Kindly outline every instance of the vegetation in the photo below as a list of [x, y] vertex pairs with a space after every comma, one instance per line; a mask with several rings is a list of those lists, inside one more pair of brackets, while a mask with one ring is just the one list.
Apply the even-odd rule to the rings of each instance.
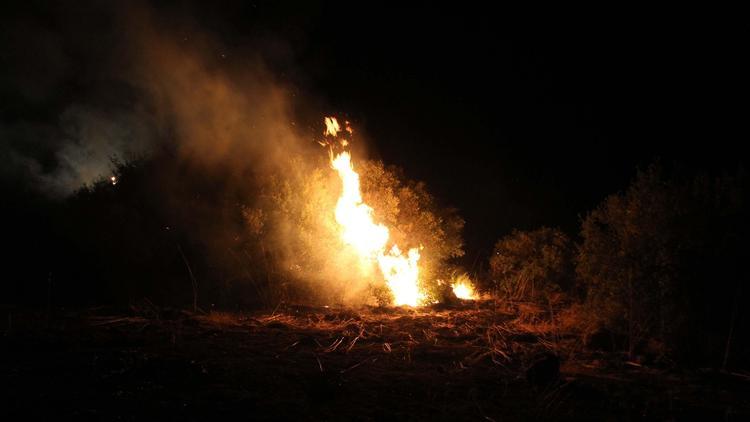
[[[19, 282], [7, 295], [17, 301], [34, 300], [32, 291], [47, 291], [52, 283], [54, 299], [61, 303], [133, 303], [145, 298], [161, 305], [209, 308], [272, 308], [283, 302], [337, 304], [388, 303], [382, 279], [374, 272], [356, 274], [360, 261], [341, 244], [333, 214], [339, 193], [339, 178], [329, 168], [328, 157], [322, 152], [316, 161], [290, 153], [289, 161], [271, 170], [255, 171], [251, 167], [245, 171], [190, 162], [167, 147], [149, 157], [122, 162], [113, 160], [114, 185], [109, 175], [52, 206], [43, 207], [56, 238], [44, 233], [50, 252], [35, 258], [43, 260], [47, 269], [35, 278], [28, 298], [22, 290], [27, 287]], [[464, 222], [454, 212], [440, 207], [422, 184], [406, 180], [397, 169], [389, 169], [379, 162], [357, 161], [366, 201], [377, 210], [375, 218], [391, 227], [391, 238], [404, 249], [423, 246], [421, 263], [428, 290], [437, 296], [436, 275], [448, 273], [448, 260], [463, 254], [460, 231]], [[25, 237], [21, 225], [13, 232]], [[30, 221], [22, 227], [32, 227], [38, 221]]]
[[[373, 301], [386, 304], [389, 300], [381, 277], [370, 268], [360, 268], [359, 258], [342, 245], [338, 237], [338, 227], [333, 214], [339, 194], [337, 176], [327, 170], [327, 162], [321, 161], [308, 172], [302, 162], [295, 162], [290, 173], [275, 177], [263, 188], [254, 208], [245, 209], [244, 213], [249, 231], [254, 239], [255, 254], [272, 254], [277, 267], [284, 267], [286, 276], [292, 278], [295, 286], [307, 286], [303, 302], [315, 297], [323, 303], [363, 303]], [[429, 294], [434, 298], [440, 294], [436, 278], [447, 273], [449, 260], [463, 255], [461, 232], [463, 222], [454, 210], [441, 208], [426, 190], [424, 184], [409, 181], [396, 169], [388, 169], [380, 162], [363, 160], [355, 165], [360, 174], [364, 201], [375, 209], [374, 220], [390, 227], [390, 240], [404, 249], [426, 247], [420, 250], [421, 277]]]
[[[332, 212], [338, 194], [335, 174], [328, 172], [326, 156], [313, 163], [293, 157], [288, 167], [271, 174], [201, 166], [177, 157], [167, 148], [148, 158], [113, 163], [116, 186], [108, 177], [62, 201], [46, 201], [27, 193], [4, 210], [8, 244], [16, 245], [8, 257], [11, 273], [29, 275], [4, 284], [3, 296], [9, 301], [42, 305], [112, 303], [130, 304], [145, 300], [162, 305], [207, 309], [274, 308], [280, 303], [387, 304], [389, 294], [376, 275], [351, 276], [358, 263], [337, 249]], [[596, 339], [606, 338], [609, 348], [624, 351], [631, 359], [672, 359], [721, 367], [745, 365], [750, 354], [750, 317], [746, 311], [749, 252], [743, 241], [748, 237], [747, 186], [745, 173], [715, 176], [683, 174], [654, 165], [638, 172], [628, 189], [609, 196], [582, 218], [579, 236], [574, 240], [557, 228], [513, 232], [497, 241], [482, 287], [535, 322], [575, 328], [589, 347], [600, 347]], [[420, 183], [408, 181], [401, 172], [374, 160], [357, 162], [366, 201], [376, 209], [375, 219], [390, 226], [392, 239], [403, 248], [422, 246], [423, 281], [431, 299], [448, 302], [449, 277], [456, 272], [452, 260], [464, 254], [460, 231], [464, 223], [454, 210], [442, 208]]]
[[452, 260], [464, 255], [462, 233], [464, 222], [455, 209], [442, 207], [434, 197], [428, 192], [424, 183], [408, 180], [399, 169], [385, 167], [381, 161], [365, 161], [361, 167], [363, 194], [365, 202], [373, 205], [376, 220], [385, 223], [391, 230], [391, 237], [396, 244], [401, 245], [404, 249], [425, 246], [420, 251], [420, 277], [429, 301], [437, 300], [444, 295], [445, 284], [438, 284], [437, 279], [447, 279], [452, 272]]
[[528, 232], [515, 231], [497, 242], [490, 260], [490, 269], [493, 287], [502, 298], [518, 301], [547, 301], [557, 294], [571, 291], [574, 276], [573, 265], [574, 248], [569, 238], [558, 229], [542, 228]]
[[667, 177], [659, 166], [654, 165], [638, 173], [625, 193], [609, 196], [583, 220], [581, 230], [582, 241], [577, 261], [577, 272], [587, 291], [587, 302], [592, 312], [600, 316], [607, 328], [627, 339], [627, 350], [630, 356], [650, 342], [660, 344], [667, 349], [700, 355], [718, 362], [727, 354], [732, 341], [730, 332], [738, 322], [737, 307], [742, 282], [748, 278], [745, 265], [748, 255], [740, 240], [747, 233], [746, 208], [742, 201], [743, 181], [741, 176], [710, 178], [706, 176], [691, 178]]
[[609, 338], [609, 348], [622, 349], [632, 358], [642, 356], [679, 358], [684, 361], [709, 363], [724, 366], [747, 355], [749, 340], [746, 334], [750, 317], [741, 311], [739, 304], [747, 300], [744, 284], [748, 276], [746, 263], [749, 257], [742, 241], [748, 233], [746, 196], [747, 185], [743, 174], [714, 177], [681, 175], [676, 170], [669, 176], [658, 164], [638, 172], [630, 186], [622, 193], [609, 196], [581, 221], [580, 242], [576, 247], [560, 230], [545, 228], [527, 232], [516, 231], [498, 241], [490, 261], [490, 284], [500, 298], [548, 305], [551, 297], [575, 299], [570, 307], [558, 315], [579, 326], [582, 335], [598, 334]]

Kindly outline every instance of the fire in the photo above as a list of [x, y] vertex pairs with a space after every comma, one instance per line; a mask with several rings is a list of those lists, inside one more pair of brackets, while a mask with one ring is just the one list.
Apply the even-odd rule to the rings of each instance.
[[454, 294], [457, 298], [467, 300], [475, 300], [479, 298], [479, 297], [472, 284], [468, 276], [464, 274], [459, 276], [455, 279], [451, 285]]
[[376, 258], [384, 249], [389, 237], [388, 228], [381, 224], [375, 224], [372, 217], [373, 209], [361, 200], [359, 175], [354, 171], [349, 152], [342, 152], [332, 160], [332, 166], [338, 172], [343, 184], [342, 192], [336, 206], [335, 215], [337, 222], [343, 227], [342, 236], [343, 241], [356, 249], [359, 255], [363, 257]]
[[411, 248], [408, 252], [406, 258], [395, 244], [391, 249], [388, 254], [378, 256], [378, 261], [380, 269], [386, 280], [387, 285], [394, 296], [396, 305], [406, 305], [415, 306], [419, 304], [423, 301], [425, 296], [420, 290], [418, 284], [418, 279], [419, 271], [418, 262], [421, 257], [417, 248]]
[[326, 130], [324, 131], [324, 135], [327, 136], [336, 136], [337, 134], [340, 130], [340, 126], [338, 123], [336, 118], [330, 117], [326, 117], [324, 120], [326, 126]]
[[[422, 302], [425, 295], [419, 290], [419, 268], [418, 263], [420, 256], [418, 248], [411, 248], [405, 255], [395, 243], [388, 250], [389, 230], [384, 224], [375, 223], [372, 208], [364, 202], [361, 195], [359, 174], [355, 171], [348, 150], [335, 155], [331, 154], [331, 165], [337, 172], [342, 182], [342, 192], [338, 200], [335, 211], [335, 217], [342, 230], [341, 235], [343, 242], [353, 248], [365, 266], [377, 265], [394, 297], [394, 304], [416, 306]], [[341, 130], [335, 118], [329, 117], [325, 118], [326, 130], [324, 134], [334, 136]], [[345, 147], [347, 142], [340, 142]], [[351, 131], [347, 123], [347, 131]]]

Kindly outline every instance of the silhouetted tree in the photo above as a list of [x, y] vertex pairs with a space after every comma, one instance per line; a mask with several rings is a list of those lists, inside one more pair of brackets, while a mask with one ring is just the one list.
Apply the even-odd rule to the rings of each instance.
[[742, 262], [748, 255], [738, 236], [746, 231], [743, 176], [667, 178], [659, 165], [653, 165], [639, 172], [625, 193], [609, 196], [582, 221], [581, 232], [582, 239], [577, 262], [577, 273], [588, 291], [587, 300], [592, 310], [612, 330], [626, 336], [628, 353], [632, 355], [648, 340], [657, 341], [669, 348], [695, 352], [701, 349], [706, 354], [717, 355], [721, 343], [728, 338], [727, 328], [736, 323], [736, 317], [731, 316], [732, 300], [747, 273]]

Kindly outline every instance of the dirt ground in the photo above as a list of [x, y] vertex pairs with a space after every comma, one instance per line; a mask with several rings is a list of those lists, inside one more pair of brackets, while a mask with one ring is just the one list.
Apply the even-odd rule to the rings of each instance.
[[57, 310], [52, 317], [48, 313], [8, 308], [5, 329], [0, 338], [0, 374], [2, 378], [2, 412], [15, 419], [211, 420], [224, 418], [258, 420], [540, 420], [620, 420], [641, 419], [672, 420], [750, 420], [750, 379], [745, 374], [646, 366], [625, 361], [619, 354], [582, 351], [576, 339], [552, 330], [524, 330], [517, 316], [488, 302], [415, 310], [396, 308], [339, 309], [286, 306], [266, 313], [220, 313], [196, 314], [170, 309], [117, 309]]

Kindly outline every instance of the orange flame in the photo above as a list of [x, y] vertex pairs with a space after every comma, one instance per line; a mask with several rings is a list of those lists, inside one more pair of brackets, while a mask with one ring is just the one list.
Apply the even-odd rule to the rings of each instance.
[[[331, 165], [337, 172], [342, 182], [342, 192], [335, 209], [335, 217], [342, 229], [341, 236], [344, 243], [352, 247], [365, 265], [377, 264], [393, 296], [395, 305], [403, 305], [418, 306], [424, 299], [425, 295], [420, 291], [418, 282], [419, 272], [418, 262], [420, 258], [419, 249], [411, 248], [405, 256], [395, 243], [386, 253], [390, 230], [384, 225], [373, 222], [373, 208], [364, 203], [361, 195], [359, 175], [354, 169], [349, 152], [345, 151], [335, 156], [331, 155]], [[326, 127], [326, 135], [336, 136], [341, 130], [335, 118], [327, 117], [325, 121]], [[345, 147], [347, 142], [341, 142]]]
[[457, 298], [467, 300], [476, 300], [480, 298], [476, 291], [470, 279], [466, 274], [462, 274], [457, 277], [452, 281], [451, 286], [454, 294]]
[[324, 135], [327, 136], [333, 136], [335, 137], [340, 130], [340, 127], [336, 119], [332, 117], [326, 117], [324, 120], [326, 126], [326, 130], [324, 131]]

